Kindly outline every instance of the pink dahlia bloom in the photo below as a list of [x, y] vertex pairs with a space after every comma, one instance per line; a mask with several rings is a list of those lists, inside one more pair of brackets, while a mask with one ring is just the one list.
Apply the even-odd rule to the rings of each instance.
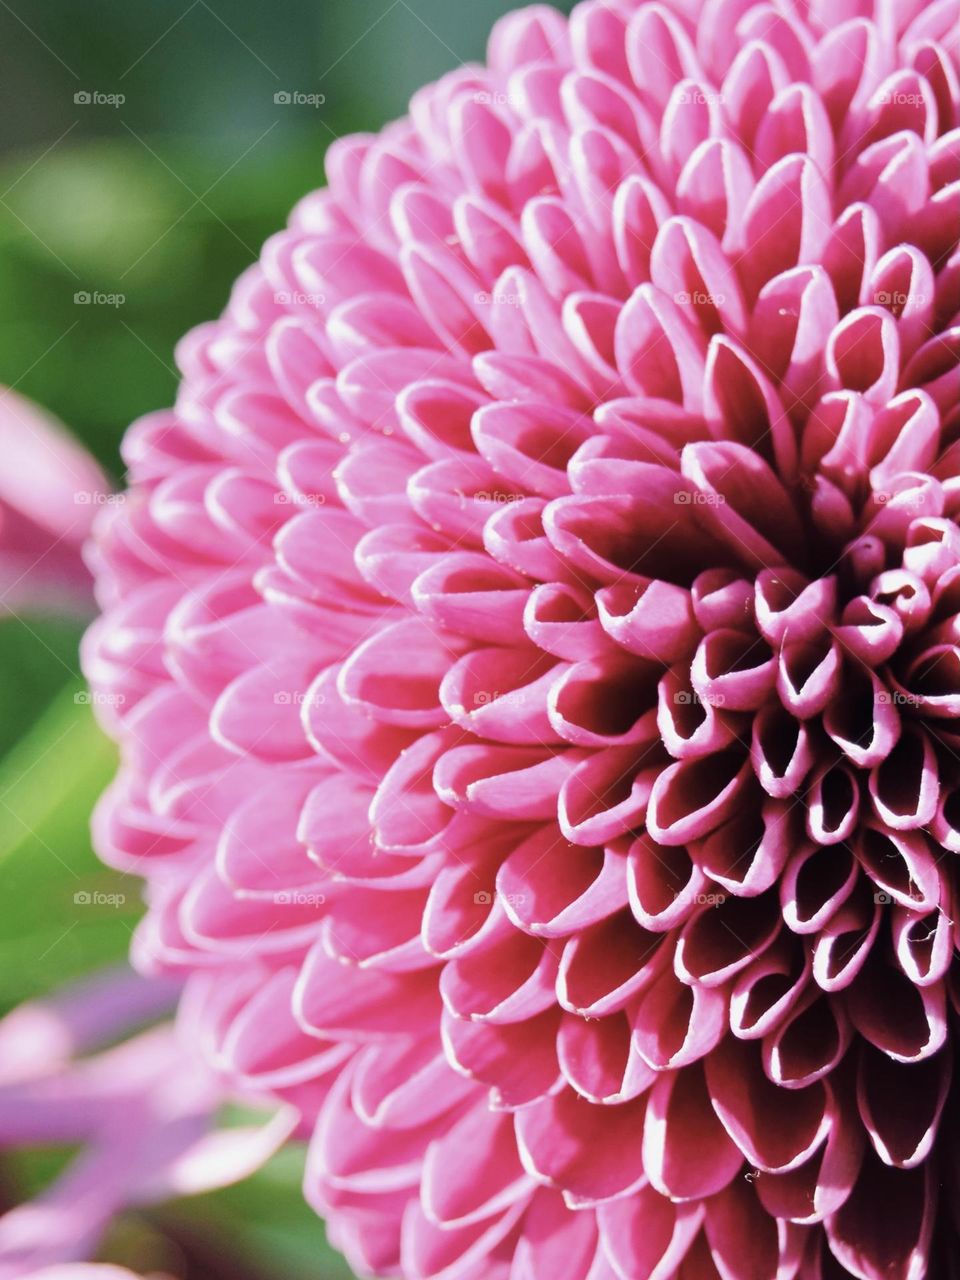
[[49, 415], [10, 389], [0, 387], [0, 614], [25, 610], [88, 611], [92, 582], [81, 558], [81, 546], [89, 534], [96, 509], [107, 499], [109, 486], [96, 462]]
[[49, 1000], [21, 1005], [0, 1022], [0, 1148], [78, 1145], [81, 1153], [43, 1194], [0, 1215], [0, 1280], [20, 1280], [40, 1274], [47, 1280], [116, 1280], [128, 1274], [113, 1268], [59, 1266], [92, 1255], [106, 1229], [123, 1209], [225, 1185], [249, 1175], [289, 1135], [295, 1115], [285, 1107], [264, 1125], [216, 1130], [214, 1116], [225, 1099], [221, 1079], [173, 1026], [161, 1025], [100, 1052], [94, 1051], [169, 1008], [177, 987], [159, 979], [151, 982], [123, 973], [108, 975], [67, 990]]
[[423, 1280], [911, 1280], [941, 1276], [957, 1243], [956, 924], [960, 830], [960, 128], [958, 0], [586, 2], [568, 20], [538, 5], [496, 25], [486, 67], [464, 67], [414, 96], [408, 119], [330, 148], [327, 189], [308, 196], [238, 285], [223, 317], [184, 340], [177, 408], [139, 421], [126, 439], [133, 490], [100, 524], [97, 555], [104, 616], [87, 638], [86, 671], [117, 707], [124, 766], [95, 820], [103, 858], [149, 878], [151, 907], [136, 948], [143, 965], [191, 972], [191, 1015], [221, 1069], [296, 1102], [313, 1136], [305, 1191], [358, 1271]]

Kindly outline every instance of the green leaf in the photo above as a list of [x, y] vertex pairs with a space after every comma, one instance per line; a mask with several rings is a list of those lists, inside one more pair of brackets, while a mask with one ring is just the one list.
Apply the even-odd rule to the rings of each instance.
[[29, 732], [0, 762], [0, 873], [4, 892], [0, 898], [0, 1009], [46, 992], [66, 980], [125, 958], [133, 929], [142, 913], [139, 881], [104, 867], [92, 852], [88, 819], [94, 804], [116, 769], [116, 752], [94, 722], [85, 688], [74, 678], [62, 690]]
[[231, 1250], [263, 1271], [264, 1276], [296, 1280], [351, 1280], [353, 1274], [342, 1257], [327, 1242], [323, 1222], [303, 1199], [302, 1184], [306, 1149], [302, 1143], [290, 1143], [252, 1177], [234, 1186], [168, 1206], [160, 1216], [164, 1223], [175, 1224], [195, 1223], [214, 1236], [220, 1234], [231, 1243]]

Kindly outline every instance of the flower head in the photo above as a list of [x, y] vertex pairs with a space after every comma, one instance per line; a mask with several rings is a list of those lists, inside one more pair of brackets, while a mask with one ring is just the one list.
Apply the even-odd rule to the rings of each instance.
[[952, 1247], [955, 864], [960, 845], [960, 415], [960, 152], [956, 3], [767, 4], [747, 0], [587, 1], [569, 19], [536, 5], [496, 25], [486, 67], [464, 67], [414, 96], [408, 119], [330, 148], [327, 189], [308, 196], [238, 285], [223, 317], [183, 341], [177, 408], [136, 423], [126, 440], [133, 490], [101, 523], [97, 555], [105, 616], [88, 637], [87, 672], [116, 701], [125, 766], [96, 819], [102, 856], [150, 879], [150, 910], [137, 947], [142, 963], [191, 971], [192, 1014], [221, 1068], [296, 1101], [313, 1136], [306, 1191], [358, 1269], [420, 1280], [783, 1280], [794, 1276], [921, 1280]]

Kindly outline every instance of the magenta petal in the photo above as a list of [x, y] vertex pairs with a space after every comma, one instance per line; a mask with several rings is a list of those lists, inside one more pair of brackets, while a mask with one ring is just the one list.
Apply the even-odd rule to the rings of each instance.
[[576, 1092], [590, 1101], [606, 1104], [617, 1104], [639, 1096], [647, 1090], [655, 1078], [655, 1073], [641, 1058], [631, 1034], [630, 1022], [625, 1012], [619, 1012], [606, 1017], [589, 1021], [573, 1015], [565, 1015], [561, 1022], [557, 1040], [557, 1054], [563, 1076]]
[[651, 792], [647, 820], [648, 829], [655, 839], [664, 844], [681, 844], [707, 834], [731, 815], [748, 778], [748, 766], [736, 751], [731, 750], [703, 760], [682, 761], [667, 767], [658, 777]]
[[653, 1280], [666, 1280], [677, 1273], [676, 1269], [685, 1257], [702, 1219], [702, 1209], [698, 1206], [675, 1205], [651, 1188], [642, 1188], [633, 1198], [613, 1202], [599, 1207], [597, 1218], [603, 1245], [619, 1280], [630, 1280], [634, 1276], [642, 1274]]
[[512, 1117], [506, 1114], [491, 1113], [481, 1106], [470, 1111], [441, 1138], [431, 1144], [425, 1155], [421, 1196], [425, 1214], [439, 1225], [461, 1226], [484, 1220], [499, 1210], [507, 1207], [522, 1194], [526, 1178], [517, 1156]]
[[558, 821], [565, 835], [576, 844], [606, 843], [616, 838], [641, 821], [646, 810], [658, 767], [649, 758], [653, 754], [651, 745], [644, 747], [609, 747], [588, 757], [577, 764], [564, 781], [558, 799]]
[[524, 1220], [524, 1235], [518, 1243], [511, 1272], [511, 1280], [537, 1280], [538, 1276], [549, 1275], [557, 1280], [594, 1280], [591, 1268], [597, 1249], [597, 1223], [590, 1212], [571, 1212], [564, 1204], [562, 1198], [552, 1191], [541, 1189], [534, 1195]]
[[896, 1280], [911, 1280], [925, 1273], [933, 1224], [933, 1196], [929, 1171], [920, 1170], [904, 1171], [889, 1169], [875, 1158], [868, 1157], [853, 1192], [845, 1204], [826, 1224], [831, 1251], [840, 1263], [865, 1280], [877, 1280], [888, 1276]]
[[672, 584], [655, 580], [644, 586], [606, 587], [597, 596], [601, 626], [622, 647], [641, 656], [666, 660], [686, 654], [692, 647], [695, 631], [688, 591]]
[[744, 1160], [743, 1153], [731, 1140], [717, 1116], [701, 1067], [689, 1066], [680, 1071], [662, 1074], [651, 1090], [644, 1123], [644, 1166], [651, 1183], [660, 1193], [675, 1201], [698, 1201], [723, 1189], [736, 1175]]
[[554, 1044], [557, 1032], [558, 1010], [550, 1009], [526, 1021], [509, 1023], [469, 1022], [457, 1019], [445, 1011], [441, 1027], [445, 1052], [450, 1063], [456, 1070], [490, 1088], [492, 1105], [506, 1109], [519, 1108], [558, 1090], [562, 1084]]
[[346, 1031], [351, 1037], [361, 1041], [382, 1036], [384, 1032], [399, 1031], [422, 1019], [425, 1025], [438, 1016], [440, 1004], [434, 976], [426, 972], [407, 975], [382, 974], [375, 971], [343, 966], [330, 959], [323, 949], [315, 948], [309, 955], [300, 975], [294, 995], [295, 1016], [306, 1032], [323, 1035]]
[[440, 992], [446, 1006], [454, 1016], [498, 1023], [523, 1021], [542, 1012], [554, 1003], [554, 987], [559, 961], [559, 953], [541, 942], [511, 928], [482, 946], [449, 962], [444, 968], [440, 980]]
[[922, 1162], [932, 1147], [945, 1102], [949, 1078], [948, 1060], [941, 1054], [921, 1064], [902, 1065], [871, 1047], [863, 1046], [858, 1067], [857, 1092], [858, 1108], [874, 1150], [885, 1164], [899, 1168], [915, 1168]]
[[[640, 1152], [646, 1101], [642, 1099], [599, 1110], [573, 1091], [566, 1090], [552, 1098], [545, 1099], [519, 1111], [515, 1121], [521, 1160], [531, 1176], [562, 1191], [570, 1207], [601, 1203], [643, 1186], [646, 1182]], [[615, 1157], [610, 1159], [610, 1149], [599, 1141], [604, 1134], [620, 1134], [620, 1139], [614, 1145]]]
[[557, 997], [561, 1006], [583, 1016], [600, 1016], [624, 1007], [636, 993], [648, 986], [662, 962], [660, 937], [643, 931], [627, 911], [620, 912], [570, 938], [564, 945], [558, 972]]
[[823, 1084], [815, 1083], [804, 1088], [784, 1090], [769, 1081], [763, 1072], [757, 1046], [729, 1038], [706, 1063], [707, 1086], [715, 1109], [727, 1132], [748, 1161], [761, 1171], [771, 1173], [791, 1171], [805, 1162], [822, 1146], [835, 1120], [835, 1103]]
[[705, 1230], [718, 1269], [723, 1280], [777, 1280], [784, 1275], [796, 1274], [805, 1241], [804, 1233], [792, 1224], [768, 1218], [762, 1208], [750, 1183], [743, 1179], [735, 1179], [727, 1188], [709, 1202], [706, 1209]]
[[751, 756], [758, 780], [767, 793], [776, 798], [784, 798], [797, 792], [813, 763], [814, 757], [806, 730], [802, 722], [797, 720], [783, 706], [769, 705], [754, 720]]
[[[548, 826], [518, 846], [503, 863], [497, 877], [497, 890], [507, 914], [518, 926], [541, 936], [560, 936], [580, 930], [619, 911], [627, 902], [623, 855], [610, 848], [603, 851], [577, 848], [569, 844], [555, 827]], [[558, 862], [564, 862], [564, 875], [558, 875]]]
[[727, 1022], [727, 999], [721, 991], [699, 984], [693, 986], [680, 981], [672, 969], [664, 967], [638, 1002], [633, 1021], [633, 1044], [644, 1061], [655, 1071], [679, 1068], [707, 1057], [724, 1036]]

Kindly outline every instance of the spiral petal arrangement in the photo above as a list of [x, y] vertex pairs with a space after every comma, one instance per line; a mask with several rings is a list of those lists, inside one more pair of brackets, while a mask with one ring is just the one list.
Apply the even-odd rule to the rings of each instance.
[[404, 121], [330, 147], [326, 188], [307, 197], [237, 285], [224, 316], [183, 340], [178, 404], [131, 427], [124, 449], [133, 487], [101, 517], [95, 560], [105, 614], [88, 636], [85, 664], [125, 756], [95, 823], [102, 857], [148, 877], [150, 910], [136, 947], [143, 965], [191, 972], [189, 1015], [221, 1070], [297, 1104], [311, 1142], [305, 1191], [358, 1271], [419, 1280], [934, 1280], [957, 1247], [957, 857], [960, 847], [960, 6], [955, 1], [586, 0], [567, 21], [545, 5], [518, 11], [495, 26], [486, 67], [463, 67], [417, 94]]

